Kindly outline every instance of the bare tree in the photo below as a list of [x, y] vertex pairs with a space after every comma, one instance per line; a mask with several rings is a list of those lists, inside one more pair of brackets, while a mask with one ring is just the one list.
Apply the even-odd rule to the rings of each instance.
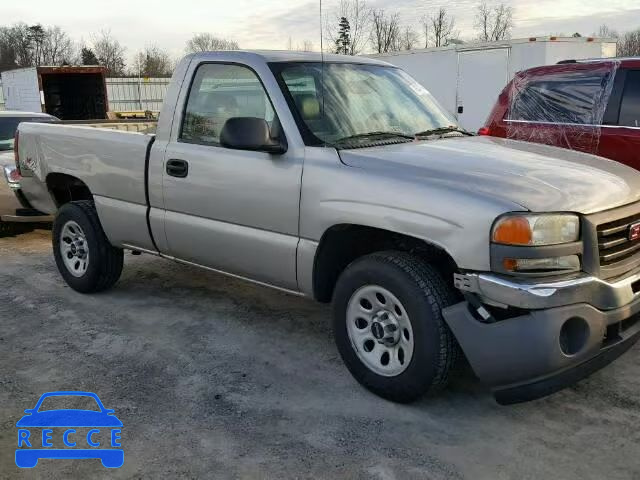
[[419, 40], [419, 36], [414, 29], [410, 26], [406, 26], [402, 29], [400, 37], [400, 49], [411, 50], [417, 47]]
[[75, 46], [69, 37], [59, 26], [47, 27], [38, 24], [30, 26], [20, 23], [9, 27], [0, 27], [0, 69], [4, 70], [14, 68], [44, 65], [58, 65], [71, 62], [75, 55]]
[[420, 18], [420, 23], [424, 37], [424, 48], [429, 48], [430, 30], [431, 21], [430, 20], [428, 16], [425, 15]]
[[448, 45], [450, 39], [457, 36], [454, 32], [455, 18], [449, 15], [444, 7], [440, 8], [436, 14], [429, 17], [433, 43], [435, 47], [445, 46]]
[[482, 41], [488, 42], [493, 41], [498, 41], [510, 38], [512, 27], [513, 29], [513, 8], [502, 3], [491, 7], [485, 2], [478, 4], [475, 20], [475, 25], [476, 29], [479, 33], [478, 38]]
[[5, 70], [17, 68], [33, 66], [33, 53], [29, 27], [23, 23], [19, 23], [9, 27], [0, 27], [0, 70]]
[[42, 63], [50, 65], [58, 65], [71, 62], [75, 53], [75, 48], [73, 42], [65, 32], [58, 26], [45, 28], [44, 40], [42, 46]]
[[191, 39], [187, 41], [186, 48], [187, 53], [221, 50], [238, 50], [239, 46], [237, 42], [233, 40], [218, 37], [210, 33], [199, 33], [194, 35]]
[[301, 43], [294, 44], [292, 37], [289, 37], [286, 44], [286, 49], [292, 51], [299, 51], [310, 52], [314, 50], [314, 45], [312, 41], [306, 39]]
[[124, 55], [126, 49], [116, 39], [112, 37], [110, 31], [103, 30], [99, 35], [92, 37], [93, 50], [100, 64], [106, 67], [108, 76], [122, 76], [125, 72], [125, 64]]
[[332, 16], [325, 21], [325, 37], [330, 45], [335, 46], [340, 39], [341, 24], [345, 18], [349, 26], [349, 41], [345, 53], [349, 55], [358, 55], [364, 50], [369, 39], [370, 28], [372, 16], [372, 11], [365, 0], [340, 0], [339, 6]]
[[617, 55], [623, 57], [631, 57], [640, 56], [640, 29], [634, 31], [628, 32], [622, 35], [619, 40], [617, 46]]
[[392, 51], [399, 50], [400, 42], [400, 30], [399, 17], [397, 13], [387, 15], [384, 9], [380, 9], [372, 12], [372, 24], [371, 41], [376, 52], [379, 53], [384, 53]]
[[600, 38], [619, 38], [619, 33], [615, 30], [611, 29], [608, 25], [604, 24], [602, 24], [599, 28], [597, 33], [593, 35]]
[[146, 77], [166, 77], [171, 75], [173, 68], [173, 63], [168, 52], [155, 45], [147, 47], [136, 55], [135, 64], [135, 71], [131, 71], [130, 74], [135, 75], [139, 74]]

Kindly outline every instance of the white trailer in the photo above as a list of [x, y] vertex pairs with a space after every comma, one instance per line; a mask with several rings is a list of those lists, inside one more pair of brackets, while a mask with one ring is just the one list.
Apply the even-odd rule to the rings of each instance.
[[553, 64], [563, 60], [614, 57], [616, 53], [616, 41], [612, 39], [577, 37], [533, 37], [526, 39], [516, 39], [497, 42], [452, 45], [445, 47], [395, 52], [370, 56], [386, 61], [405, 70], [433, 94], [442, 106], [455, 115], [462, 126], [471, 131], [477, 131], [484, 123], [497, 99], [500, 92], [518, 71], [538, 66]]

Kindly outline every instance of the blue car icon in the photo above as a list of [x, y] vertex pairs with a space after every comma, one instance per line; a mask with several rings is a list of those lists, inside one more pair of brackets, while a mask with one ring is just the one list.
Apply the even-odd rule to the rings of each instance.
[[[106, 409], [95, 393], [76, 391], [47, 392], [41, 396], [33, 409], [25, 409], [25, 415], [17, 422], [18, 432], [18, 448], [15, 452], [16, 466], [23, 468], [31, 468], [36, 466], [39, 459], [100, 459], [104, 467], [111, 468], [122, 467], [124, 460], [124, 453], [119, 442], [122, 423], [114, 414], [114, 410]], [[71, 408], [59, 409], [42, 409], [42, 405], [47, 399], [47, 404], [57, 401], [59, 396], [75, 402], [80, 397], [86, 397], [80, 400], [98, 406], [96, 410]], [[54, 448], [54, 441], [63, 440], [64, 448]], [[58, 430], [65, 429], [63, 434], [54, 437], [54, 429]], [[76, 428], [89, 429], [86, 433], [77, 431]], [[40, 436], [35, 432], [34, 428], [42, 429]], [[86, 449], [83, 444], [86, 438]]]

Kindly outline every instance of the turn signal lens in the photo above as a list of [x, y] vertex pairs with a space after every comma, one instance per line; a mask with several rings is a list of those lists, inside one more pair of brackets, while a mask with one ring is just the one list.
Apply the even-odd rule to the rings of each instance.
[[562, 213], [558, 214], [516, 214], [500, 217], [494, 224], [492, 231], [492, 241], [499, 244], [523, 246], [537, 246], [554, 245], [575, 242], [579, 240], [580, 221], [578, 215]]
[[510, 217], [503, 220], [494, 228], [493, 235], [493, 241], [497, 243], [515, 245], [528, 245], [531, 243], [533, 236], [529, 221], [523, 217]]
[[580, 258], [576, 255], [570, 255], [561, 257], [530, 259], [519, 259], [505, 258], [503, 261], [503, 266], [507, 271], [514, 272], [539, 273], [550, 272], [573, 272], [581, 270]]

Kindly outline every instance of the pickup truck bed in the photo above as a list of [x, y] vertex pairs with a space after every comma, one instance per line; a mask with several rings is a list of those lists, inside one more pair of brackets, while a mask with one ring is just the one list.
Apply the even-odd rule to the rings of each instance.
[[[44, 184], [38, 179], [53, 178], [63, 178], [67, 176], [86, 179], [85, 183], [91, 192], [104, 229], [111, 241], [117, 244], [119, 240], [117, 233], [123, 228], [135, 233], [133, 239], [138, 247], [154, 250], [152, 239], [146, 226], [147, 203], [146, 172], [146, 161], [149, 149], [154, 140], [152, 135], [88, 126], [48, 124], [24, 124], [20, 131], [20, 140], [30, 153], [24, 160], [26, 168], [22, 172], [22, 183], [26, 198], [36, 209], [48, 213], [55, 213], [57, 207]], [[38, 132], [37, 137], [30, 135], [34, 127]]]

